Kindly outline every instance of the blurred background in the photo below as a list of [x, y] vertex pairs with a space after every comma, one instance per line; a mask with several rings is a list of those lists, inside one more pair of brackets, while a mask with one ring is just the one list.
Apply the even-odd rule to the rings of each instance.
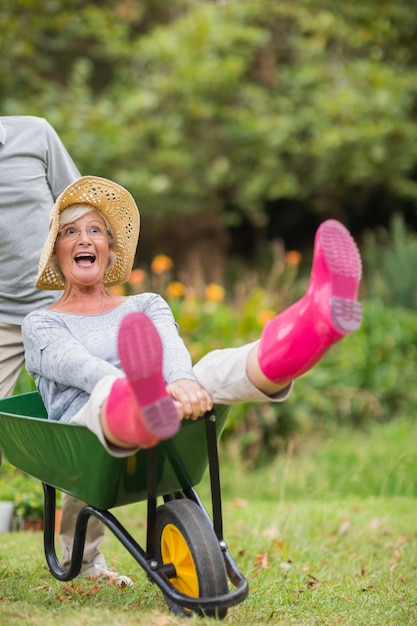
[[[171, 304], [194, 360], [213, 348], [239, 344], [257, 337], [265, 321], [300, 297], [307, 284], [315, 227], [327, 217], [344, 222], [356, 237], [364, 259], [363, 301], [364, 319], [361, 329], [332, 350], [321, 364], [296, 384], [292, 398], [282, 405], [237, 406], [232, 412], [224, 442], [253, 467], [283, 452], [300, 450], [307, 437], [332, 434], [337, 426], [363, 431], [396, 419], [413, 418], [417, 404], [416, 348], [417, 332], [417, 14], [414, 0], [369, 0], [365, 2], [333, 0], [105, 0], [0, 0], [0, 114], [44, 116], [58, 131], [81, 173], [108, 177], [127, 187], [136, 199], [142, 218], [141, 237], [131, 281], [124, 287], [126, 294], [151, 289], [161, 293]], [[16, 393], [31, 387], [31, 381], [22, 375]]]

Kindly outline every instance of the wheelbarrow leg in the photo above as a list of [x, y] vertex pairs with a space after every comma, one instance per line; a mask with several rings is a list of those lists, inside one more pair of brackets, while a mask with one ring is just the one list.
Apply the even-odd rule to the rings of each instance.
[[44, 550], [47, 563], [52, 575], [59, 580], [66, 581], [74, 579], [81, 571], [88, 520], [90, 516], [90, 511], [82, 509], [77, 519], [75, 531], [71, 562], [68, 569], [63, 568], [60, 563], [56, 553], [55, 542], [55, 523], [56, 501], [56, 492], [55, 488], [42, 482], [44, 491]]
[[147, 559], [153, 559], [155, 555], [155, 525], [156, 519], [157, 497], [158, 465], [158, 451], [157, 446], [148, 450], [147, 467], [147, 489], [148, 493], [147, 504], [147, 527], [146, 550]]

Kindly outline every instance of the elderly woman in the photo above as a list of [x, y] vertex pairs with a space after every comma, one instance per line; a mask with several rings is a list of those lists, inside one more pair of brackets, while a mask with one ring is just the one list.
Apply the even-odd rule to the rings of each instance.
[[[63, 290], [61, 297], [46, 310], [31, 313], [24, 319], [23, 330], [27, 369], [34, 379], [45, 404], [50, 419], [75, 422], [90, 428], [112, 456], [130, 455], [136, 449], [149, 447], [175, 434], [183, 418], [195, 419], [211, 408], [214, 402], [226, 404], [263, 401], [280, 402], [288, 398], [293, 380], [313, 367], [331, 346], [360, 325], [361, 307], [357, 300], [361, 269], [359, 252], [351, 236], [342, 224], [333, 220], [322, 223], [316, 234], [311, 279], [305, 296], [266, 325], [259, 340], [241, 347], [212, 351], [193, 367], [169, 306], [158, 294], [148, 293], [125, 297], [110, 293], [106, 287], [126, 282], [132, 269], [139, 233], [139, 213], [132, 196], [118, 184], [103, 178], [85, 176], [70, 185], [59, 197], [52, 211], [50, 231], [42, 253], [36, 284], [38, 288]], [[85, 558], [87, 572], [94, 564], [103, 565], [98, 537], [95, 554]], [[61, 529], [63, 548], [70, 550], [72, 535]]]

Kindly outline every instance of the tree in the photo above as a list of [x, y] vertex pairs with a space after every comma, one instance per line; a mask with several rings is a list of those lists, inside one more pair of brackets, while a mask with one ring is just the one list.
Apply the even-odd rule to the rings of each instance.
[[[349, 221], [373, 220], [374, 194], [393, 199], [386, 217], [405, 200], [414, 205], [417, 197], [416, 50], [417, 17], [412, 0], [369, 0], [365, 3], [322, 0], [265, 0], [261, 2], [152, 2], [108, 1], [102, 3], [19, 0], [6, 8], [7, 28], [0, 61], [1, 105], [3, 112], [32, 112], [47, 116], [62, 134], [82, 171], [112, 177], [132, 190], [152, 231], [153, 246], [160, 240], [185, 254], [184, 266], [199, 255], [203, 235], [209, 238], [203, 253], [207, 259], [207, 247], [211, 250], [210, 277], [221, 275], [221, 259], [227, 250], [227, 229], [245, 219], [261, 234], [268, 219], [278, 221], [284, 202], [295, 202], [300, 212], [294, 223], [297, 229], [308, 214], [318, 218], [333, 216]], [[191, 225], [193, 229], [187, 240], [183, 235]]]

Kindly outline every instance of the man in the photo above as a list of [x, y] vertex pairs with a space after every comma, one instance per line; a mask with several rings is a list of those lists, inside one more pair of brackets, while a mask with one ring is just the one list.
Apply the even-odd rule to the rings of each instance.
[[[60, 296], [62, 292], [44, 291], [34, 288], [40, 254], [48, 234], [50, 213], [57, 198], [64, 189], [81, 175], [55, 130], [45, 119], [33, 116], [0, 116], [0, 341], [0, 397], [6, 397], [12, 394], [24, 363], [24, 352], [21, 330], [22, 319], [31, 311], [48, 307]], [[82, 574], [115, 578], [123, 584], [129, 584], [131, 580], [108, 569], [100, 550], [104, 534], [104, 525], [93, 517], [89, 523], [85, 547]], [[63, 493], [62, 502], [63, 511], [60, 532], [60, 538], [64, 553], [63, 565], [67, 567], [71, 554], [76, 516], [83, 503]]]
[[21, 336], [21, 321], [32, 310], [48, 307], [60, 294], [35, 289], [35, 281], [40, 253], [49, 229], [49, 214], [56, 199], [63, 189], [81, 175], [56, 132], [45, 119], [31, 116], [0, 116], [0, 268], [0, 397], [6, 397], [12, 394], [24, 362], [23, 342]]

